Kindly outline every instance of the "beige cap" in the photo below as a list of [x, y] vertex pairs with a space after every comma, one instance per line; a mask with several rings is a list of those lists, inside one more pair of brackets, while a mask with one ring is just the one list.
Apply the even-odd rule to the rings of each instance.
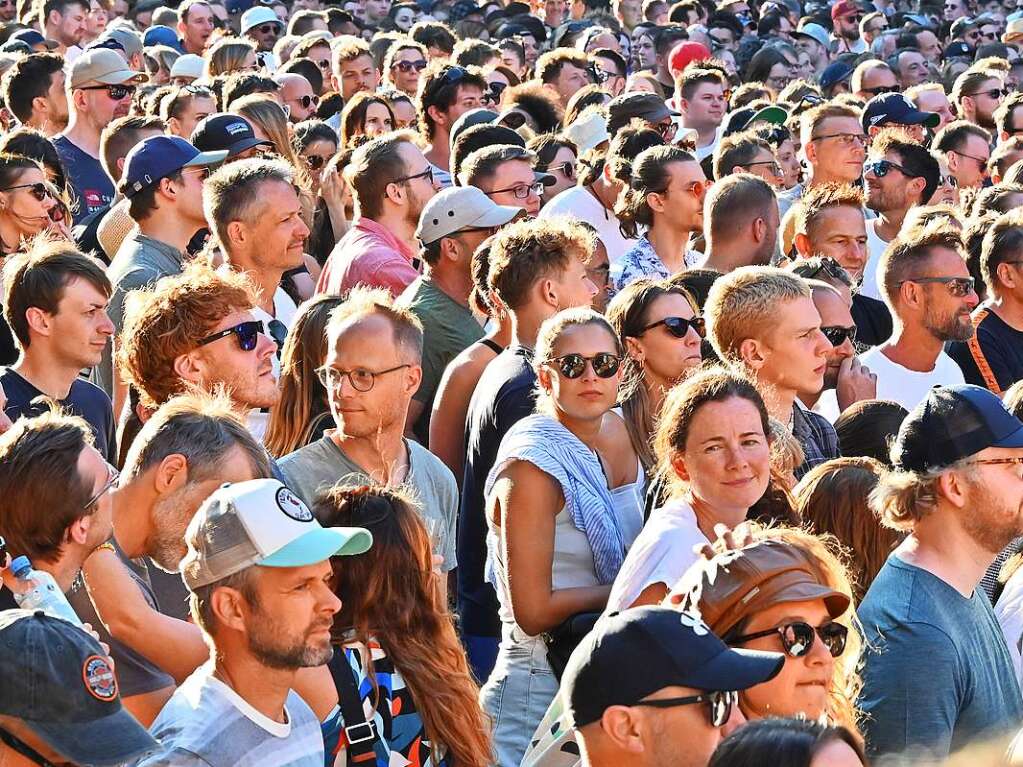
[[1002, 42], [1008, 44], [1023, 39], [1023, 18], [1008, 21], [1005, 32], [1002, 37]]
[[85, 51], [70, 65], [70, 88], [77, 88], [91, 83], [112, 85], [128, 83], [145, 78], [145, 74], [129, 69], [125, 59], [114, 50], [105, 48], [93, 48]]

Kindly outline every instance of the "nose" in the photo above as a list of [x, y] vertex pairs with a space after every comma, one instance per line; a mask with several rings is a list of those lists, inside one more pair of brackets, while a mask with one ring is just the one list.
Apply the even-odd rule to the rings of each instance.
[[833, 348], [827, 338], [819, 328], [816, 332], [817, 341], [816, 352], [816, 357], [826, 357], [829, 350]]
[[593, 280], [586, 276], [585, 280], [591, 300], [599, 291], [596, 285]]
[[115, 331], [115, 326], [104, 309], [103, 318], [97, 330], [103, 335], [108, 336], [112, 336]]
[[979, 302], [979, 297], [975, 290], [971, 290], [964, 300], [971, 310], [977, 306]]
[[270, 337], [263, 333], [259, 333], [257, 337], [257, 343], [255, 351], [259, 361], [263, 361], [276, 353], [276, 343]]
[[331, 614], [335, 614], [342, 608], [342, 601], [325, 583], [323, 588], [324, 598], [322, 601], [322, 610]]
[[834, 659], [818, 635], [814, 634], [814, 640], [810, 650], [804, 657], [804, 659], [807, 665], [816, 667], [833, 664]]

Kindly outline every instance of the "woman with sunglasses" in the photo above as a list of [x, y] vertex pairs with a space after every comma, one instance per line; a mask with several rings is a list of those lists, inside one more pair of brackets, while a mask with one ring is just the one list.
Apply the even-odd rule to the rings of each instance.
[[642, 463], [648, 477], [652, 475], [656, 461], [650, 442], [667, 392], [699, 367], [702, 361], [701, 340], [705, 334], [703, 319], [697, 315], [695, 302], [684, 290], [661, 281], [644, 278], [630, 284], [614, 297], [607, 309], [607, 318], [623, 343], [626, 353], [623, 365], [623, 381], [622, 394], [619, 400], [631, 443]]
[[545, 186], [541, 198], [541, 205], [545, 204], [562, 192], [576, 185], [575, 165], [577, 157], [575, 147], [572, 143], [558, 134], [541, 134], [530, 140], [526, 147], [537, 154], [537, 162], [533, 169], [537, 172], [551, 174], [555, 179], [555, 183], [550, 186]]
[[614, 211], [620, 222], [623, 234], [629, 237], [638, 237], [642, 228], [647, 228], [634, 247], [617, 263], [613, 281], [616, 292], [641, 277], [666, 278], [695, 264], [700, 255], [688, 249], [690, 237], [703, 231], [703, 199], [709, 184], [700, 164], [692, 154], [676, 146], [664, 145], [645, 150], [637, 156], [631, 167], [631, 176], [619, 195]]
[[63, 221], [54, 221], [54, 212], [62, 212], [62, 208], [55, 198], [56, 191], [48, 181], [42, 164], [24, 155], [0, 154], [0, 257], [21, 251], [28, 240], [44, 231], [51, 231], [63, 237], [68, 237], [68, 230]]
[[370, 92], [363, 91], [355, 94], [344, 107], [340, 116], [340, 149], [355, 148], [367, 140], [394, 130], [396, 122], [394, 112], [386, 99]]
[[[485, 486], [488, 529], [487, 578], [496, 588], [503, 631], [495, 667], [481, 693], [480, 700], [492, 720], [497, 766], [518, 767], [537, 724], [556, 694], [559, 685], [550, 658], [558, 659], [582, 635], [570, 628], [574, 616], [602, 611], [626, 549], [642, 523], [634, 499], [616, 494], [616, 489], [636, 483], [641, 472], [620, 418], [611, 412], [617, 398], [622, 350], [617, 335], [605, 319], [587, 308], [562, 311], [542, 324], [533, 357], [538, 380], [537, 413], [519, 422], [507, 432]], [[540, 636], [552, 633], [569, 637], [559, 642]]]
[[294, 125], [293, 147], [304, 164], [310, 180], [310, 191], [316, 197], [310, 235], [306, 243], [306, 250], [320, 265], [324, 263], [339, 239], [347, 232], [350, 219], [346, 211], [346, 198], [347, 186], [339, 171], [339, 163], [333, 161], [338, 153], [339, 145], [337, 133], [325, 122], [317, 120], [307, 120]]
[[792, 133], [784, 126], [759, 126], [752, 130], [755, 135], [767, 141], [773, 148], [775, 157], [782, 172], [782, 189], [791, 189], [799, 183], [802, 177], [802, 168], [798, 156], [798, 148], [794, 142]]
[[750, 522], [750, 542], [732, 549], [721, 539], [713, 545], [717, 553], [710, 559], [700, 559], [675, 586], [669, 599], [684, 611], [698, 611], [711, 630], [732, 647], [785, 653], [786, 661], [777, 677], [740, 693], [738, 706], [745, 720], [756, 720], [771, 717], [800, 717], [846, 728], [859, 735], [855, 701], [862, 683], [857, 669], [861, 644], [858, 632], [849, 629], [854, 618], [850, 579], [838, 555], [838, 542], [830, 535], [815, 535], [798, 528], [764, 528]]
[[[383, 63], [383, 87], [392, 88], [411, 97], [415, 97], [423, 71], [426, 69], [429, 61], [426, 48], [418, 43], [410, 39], [403, 39], [398, 43], [392, 45], [385, 56]], [[392, 11], [397, 5], [392, 7]]]
[[221, 39], [212, 45], [206, 56], [206, 63], [203, 79], [207, 82], [215, 77], [236, 72], [254, 72], [258, 70], [259, 66], [254, 43], [248, 40], [236, 37]]

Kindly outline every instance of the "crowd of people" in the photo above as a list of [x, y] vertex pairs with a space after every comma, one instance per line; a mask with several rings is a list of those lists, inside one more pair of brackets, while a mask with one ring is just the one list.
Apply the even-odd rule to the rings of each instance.
[[854, 767], [870, 764], [1023, 765], [1023, 9], [994, 0], [419, 0], [0, 0], [0, 766], [433, 767]]

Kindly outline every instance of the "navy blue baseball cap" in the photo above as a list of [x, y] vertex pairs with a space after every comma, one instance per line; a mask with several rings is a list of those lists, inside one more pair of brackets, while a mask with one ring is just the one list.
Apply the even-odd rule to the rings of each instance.
[[111, 662], [97, 641], [77, 626], [39, 611], [13, 609], [0, 612], [0, 678], [0, 715], [16, 718], [49, 746], [74, 764], [104, 767], [128, 763], [159, 748], [159, 743], [122, 707], [117, 680]]
[[903, 422], [890, 452], [893, 465], [899, 470], [925, 472], [948, 466], [990, 447], [1007, 448], [1023, 448], [1023, 423], [1008, 411], [999, 397], [987, 389], [973, 385], [962, 384], [953, 386], [936, 386], [929, 391], [925, 399], [912, 410]]
[[821, 73], [818, 79], [819, 84], [822, 88], [827, 89], [838, 83], [846, 80], [850, 78], [853, 72], [853, 67], [844, 62], [834, 62], [826, 67]]
[[202, 152], [186, 140], [176, 136], [159, 135], [148, 138], [133, 147], [125, 158], [121, 190], [124, 195], [129, 198], [146, 188], [155, 185], [162, 179], [186, 167], [207, 166], [222, 162], [228, 155], [227, 150]]
[[40, 44], [44, 45], [50, 50], [57, 48], [59, 44], [56, 41], [45, 38], [40, 32], [34, 29], [24, 29], [12, 35], [9, 39], [21, 41], [32, 47]]
[[881, 127], [885, 125], [923, 125], [929, 128], [936, 128], [940, 121], [940, 116], [936, 113], [922, 111], [916, 108], [902, 93], [892, 92], [875, 95], [865, 105], [862, 115], [862, 124], [865, 131], [872, 127]]
[[670, 686], [682, 686], [708, 691], [740, 691], [769, 680], [780, 672], [785, 658], [781, 653], [730, 648], [710, 630], [699, 615], [661, 606], [647, 606], [630, 609], [604, 616], [574, 650], [562, 677], [561, 692], [566, 710], [574, 727], [578, 728], [599, 720], [607, 708], [615, 705], [632, 706], [657, 691]]
[[972, 61], [975, 56], [975, 49], [964, 41], [952, 41], [944, 50], [943, 55], [943, 59], [947, 60], [953, 58], [964, 58]]
[[264, 146], [268, 149], [273, 149], [273, 144], [265, 140], [256, 138], [251, 124], [244, 118], [236, 114], [224, 113], [216, 113], [208, 116], [197, 124], [190, 138], [192, 143], [200, 150], [206, 152], [226, 150], [230, 158], [250, 148], [257, 146]]
[[143, 46], [148, 47], [158, 45], [164, 45], [181, 51], [181, 48], [176, 31], [168, 26], [162, 25], [155, 25], [148, 28], [145, 33], [143, 39]]

